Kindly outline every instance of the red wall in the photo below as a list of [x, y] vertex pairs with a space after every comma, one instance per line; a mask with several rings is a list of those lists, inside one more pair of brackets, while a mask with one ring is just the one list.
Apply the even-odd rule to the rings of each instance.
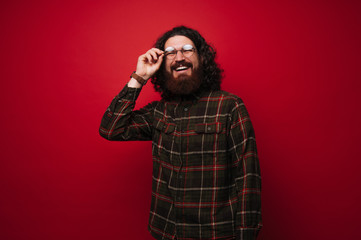
[[[0, 214], [0, 239], [10, 240], [85, 239], [150, 239], [147, 229], [151, 184], [151, 147], [149, 142], [109, 142], [98, 136], [98, 127], [103, 113], [112, 99], [129, 79], [129, 75], [135, 68], [138, 56], [150, 48], [158, 36], [175, 25], [184, 24], [199, 30], [218, 50], [218, 60], [225, 71], [223, 89], [241, 96], [246, 103], [256, 130], [263, 181], [263, 212], [264, 226], [259, 239], [267, 240], [340, 239], [361, 239], [360, 224], [360, 149], [361, 31], [361, 1], [189, 1], [185, 2], [161, 1], [60, 1], [7, 1], [0, 3], [1, 93]], [[143, 91], [137, 104], [138, 108], [159, 97], [149, 83]]]

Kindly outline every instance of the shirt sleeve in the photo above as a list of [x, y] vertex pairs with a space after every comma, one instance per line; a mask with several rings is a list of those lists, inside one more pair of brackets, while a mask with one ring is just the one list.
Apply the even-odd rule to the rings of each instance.
[[241, 240], [255, 240], [262, 226], [261, 211], [261, 182], [259, 162], [257, 152], [254, 130], [247, 111], [242, 100], [238, 99], [235, 104], [234, 108], [232, 109], [231, 120], [228, 143], [232, 161], [232, 174], [234, 177], [237, 193], [237, 203], [235, 221], [236, 239]]
[[143, 140], [151, 140], [152, 133], [153, 113], [153, 109], [157, 102], [153, 102], [138, 110], [133, 111], [136, 100], [142, 88], [131, 88], [126, 85], [117, 96], [116, 95], [107, 109], [103, 116], [99, 130], [100, 135], [106, 139], [111, 140], [120, 141]]

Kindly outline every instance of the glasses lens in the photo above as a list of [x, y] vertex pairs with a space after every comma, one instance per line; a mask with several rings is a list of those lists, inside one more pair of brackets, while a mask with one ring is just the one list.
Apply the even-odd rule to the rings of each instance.
[[188, 57], [192, 56], [195, 51], [195, 49], [192, 45], [188, 44], [187, 44], [182, 47], [182, 50], [177, 50], [173, 47], [167, 47], [165, 50], [165, 55], [167, 59], [174, 59], [177, 54], [178, 51], [181, 51], [184, 57]]
[[172, 47], [167, 47], [165, 50], [165, 56], [169, 59], [171, 59], [175, 57], [176, 53], [175, 49]]
[[175, 51], [166, 52], [165, 55], [168, 59], [173, 59], [176, 55], [176, 51], [174, 50]]
[[193, 54], [195, 50], [193, 46], [189, 44], [187, 44], [182, 47], [182, 52], [185, 57], [189, 57], [193, 55], [191, 54]]

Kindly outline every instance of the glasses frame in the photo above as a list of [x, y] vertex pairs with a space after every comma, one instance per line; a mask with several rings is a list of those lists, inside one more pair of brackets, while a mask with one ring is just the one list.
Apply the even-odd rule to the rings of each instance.
[[[171, 60], [175, 59], [178, 53], [178, 51], [180, 51], [184, 57], [188, 58], [192, 56], [196, 51], [196, 48], [190, 44], [186, 44], [182, 46], [182, 49], [178, 50], [171, 46], [170, 47], [174, 49], [171, 51], [166, 51], [165, 49], [164, 54], [166, 58], [166, 59]], [[192, 51], [191, 55], [187, 56], [184, 55], [184, 51], [190, 51], [188, 50], [192, 50]], [[184, 49], [185, 46], [190, 46], [193, 48], [189, 49]], [[171, 54], [174, 54], [174, 56], [172, 57], [168, 56]], [[174, 53], [175, 51], [175, 54]]]

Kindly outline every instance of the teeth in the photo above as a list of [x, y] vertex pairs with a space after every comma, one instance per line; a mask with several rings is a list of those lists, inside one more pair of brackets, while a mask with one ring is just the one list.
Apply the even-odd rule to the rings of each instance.
[[176, 67], [176, 71], [179, 71], [187, 69], [189, 67], [182, 66], [177, 68]]

